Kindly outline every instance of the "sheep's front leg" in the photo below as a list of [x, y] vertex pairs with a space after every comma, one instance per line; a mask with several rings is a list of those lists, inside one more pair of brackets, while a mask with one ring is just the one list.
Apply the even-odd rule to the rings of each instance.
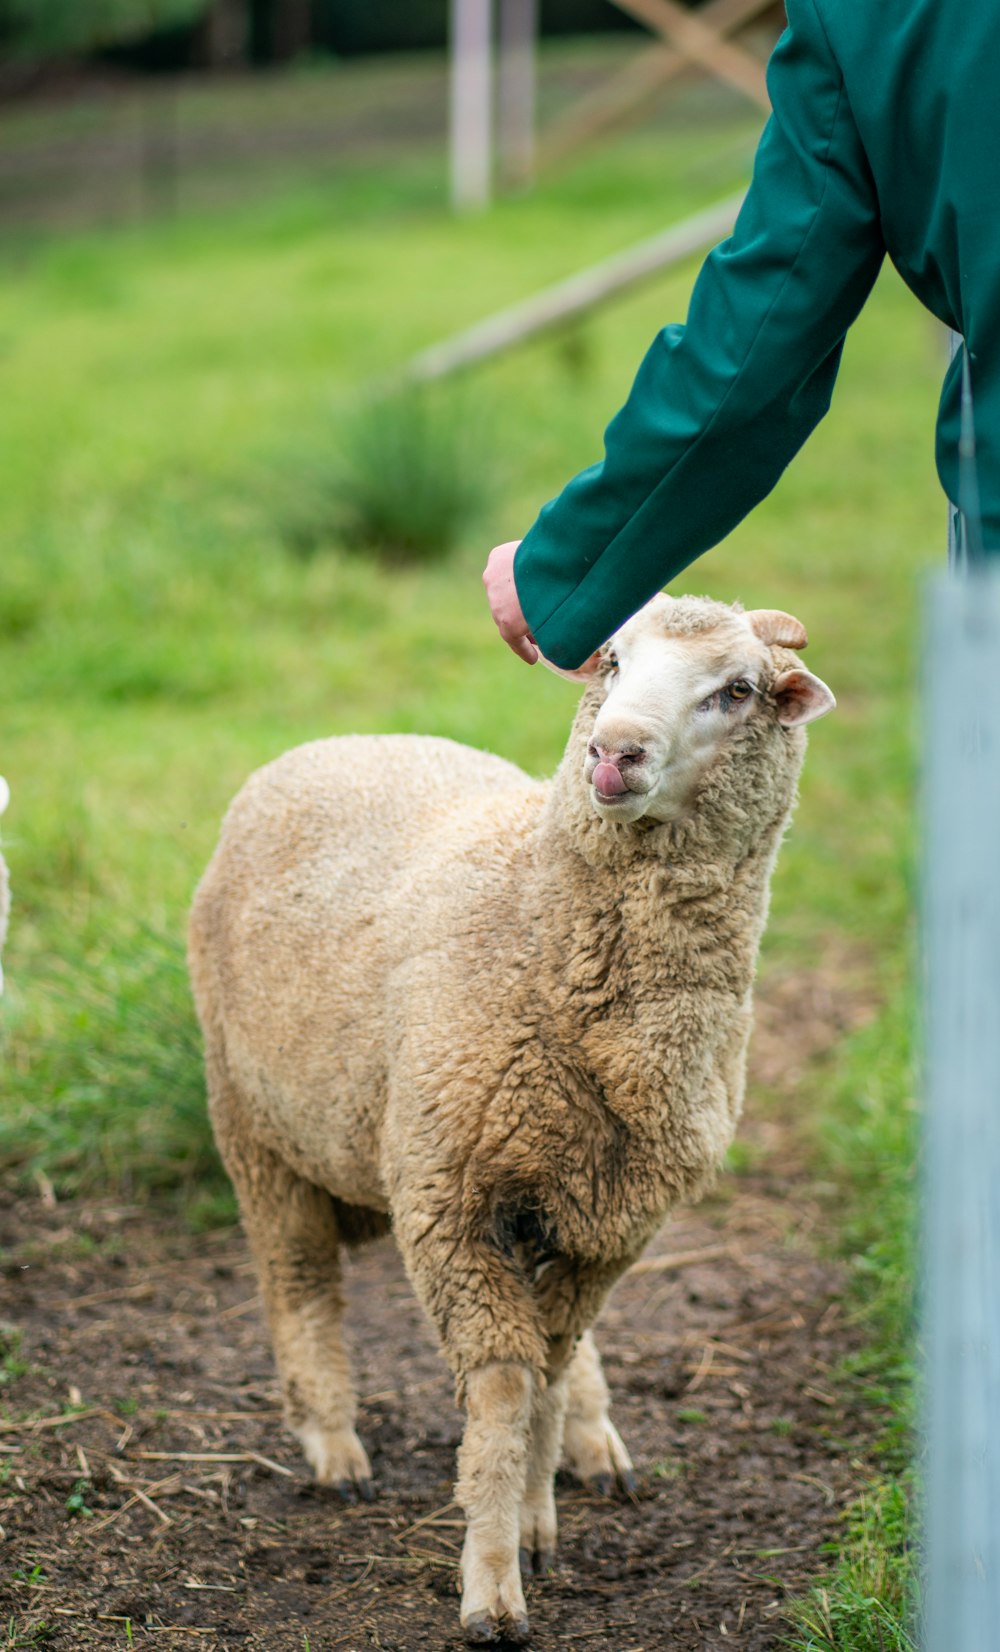
[[529, 1627], [518, 1564], [520, 1517], [527, 1481], [535, 1382], [529, 1367], [499, 1360], [470, 1371], [466, 1379], [467, 1422], [458, 1460], [459, 1474], [456, 1495], [467, 1516], [468, 1524], [462, 1558], [461, 1624], [470, 1644], [485, 1644], [505, 1639], [522, 1644], [528, 1638]]
[[566, 1465], [578, 1479], [605, 1495], [613, 1492], [616, 1481], [626, 1493], [635, 1490], [635, 1475], [629, 1454], [609, 1415], [610, 1396], [597, 1349], [589, 1330], [581, 1337], [570, 1364], [568, 1374], [568, 1401], [563, 1442]]

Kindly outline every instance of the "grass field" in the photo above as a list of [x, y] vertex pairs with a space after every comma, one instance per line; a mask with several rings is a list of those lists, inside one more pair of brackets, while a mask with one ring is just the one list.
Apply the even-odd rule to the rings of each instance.
[[[370, 385], [425, 344], [725, 194], [744, 180], [756, 126], [735, 103], [708, 107], [691, 94], [697, 123], [625, 137], [559, 178], [463, 223], [445, 211], [442, 155], [431, 141], [277, 184], [235, 207], [102, 231], [32, 232], [0, 262], [0, 627], [4, 664], [0, 765], [13, 789], [3, 837], [16, 902], [8, 947], [0, 1153], [8, 1179], [43, 1174], [65, 1189], [179, 1190], [193, 1223], [229, 1209], [203, 1122], [197, 1048], [181, 962], [185, 911], [227, 802], [250, 769], [298, 741], [346, 730], [422, 730], [489, 747], [538, 773], [557, 762], [575, 699], [571, 687], [517, 664], [494, 639], [477, 578], [488, 545], [524, 532], [542, 501], [599, 452], [600, 435], [656, 327], [683, 316], [695, 266], [683, 268], [563, 336], [521, 351], [436, 394], [436, 415], [461, 422], [484, 499], [449, 558], [402, 570], [344, 548], [316, 510]], [[849, 342], [833, 411], [770, 500], [674, 587], [798, 613], [814, 638], [807, 662], [836, 689], [839, 711], [814, 732], [798, 817], [776, 877], [764, 971], [847, 967], [866, 983], [878, 1015], [812, 1076], [800, 1110], [869, 1314], [869, 1355], [854, 1375], [886, 1409], [887, 1478], [850, 1542], [833, 1609], [803, 1608], [802, 1647], [901, 1647], [898, 1483], [907, 1413], [914, 1118], [911, 1027], [917, 719], [914, 707], [920, 570], [941, 556], [945, 515], [933, 468], [933, 431], [943, 340], [893, 274], [887, 272]], [[871, 1547], [893, 1630], [867, 1630]], [[308, 555], [293, 527], [309, 507]]]

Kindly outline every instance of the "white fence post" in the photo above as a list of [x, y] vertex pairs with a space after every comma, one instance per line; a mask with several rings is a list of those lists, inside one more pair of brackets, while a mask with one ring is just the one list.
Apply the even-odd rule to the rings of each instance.
[[536, 82], [536, 40], [538, 25], [538, 0], [500, 0], [499, 59], [499, 153], [504, 183], [522, 185], [532, 182], [535, 164]]
[[928, 599], [925, 699], [926, 740], [924, 890], [926, 1073], [925, 1178], [925, 1251], [929, 1458], [926, 1529], [928, 1572], [926, 1652], [994, 1652], [1000, 1642], [1000, 724], [995, 703], [1000, 671], [1000, 564], [994, 569], [973, 567], [963, 579], [935, 578]]
[[450, 25], [450, 165], [452, 206], [459, 211], [480, 209], [489, 204], [492, 187], [492, 0], [451, 0]]

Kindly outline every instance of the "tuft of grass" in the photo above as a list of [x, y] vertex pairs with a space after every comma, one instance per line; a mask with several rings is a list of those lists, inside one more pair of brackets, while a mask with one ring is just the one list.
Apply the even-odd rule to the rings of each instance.
[[793, 1652], [916, 1652], [920, 1606], [918, 1576], [910, 1560], [914, 1521], [912, 1481], [908, 1475], [875, 1483], [847, 1513], [848, 1529], [834, 1574], [826, 1585], [816, 1588], [786, 1610], [796, 1632], [783, 1643]]
[[482, 408], [451, 390], [440, 394], [419, 386], [405, 386], [366, 399], [330, 433], [329, 443], [287, 454], [275, 468], [280, 522], [287, 544], [306, 556], [335, 543], [357, 552], [371, 553], [388, 565], [420, 565], [444, 560], [473, 522], [482, 517], [494, 493], [492, 452]]
[[0, 1644], [0, 1652], [20, 1652], [20, 1649], [43, 1646], [51, 1640], [55, 1632], [54, 1628], [43, 1622], [29, 1627], [19, 1627], [16, 1618], [12, 1616], [7, 1621], [6, 1625], [0, 1625], [0, 1634], [5, 1633], [6, 1638]]
[[764, 1157], [763, 1148], [756, 1142], [738, 1136], [731, 1143], [726, 1154], [724, 1169], [727, 1176], [746, 1176], [758, 1169]]
[[90, 1482], [85, 1478], [80, 1478], [75, 1483], [65, 1502], [65, 1508], [68, 1515], [72, 1518], [78, 1517], [88, 1519], [93, 1517], [94, 1512], [87, 1502], [87, 1498], [91, 1493]]
[[8, 1327], [0, 1327], [0, 1387], [8, 1386], [30, 1370], [30, 1364], [21, 1354], [21, 1333], [16, 1329]]
[[824, 1173], [830, 1177], [838, 1193], [838, 1248], [850, 1263], [853, 1307], [866, 1329], [865, 1347], [842, 1363], [841, 1378], [852, 1387], [868, 1415], [880, 1419], [875, 1449], [887, 1471], [899, 1472], [912, 1456], [915, 1402], [916, 1255], [918, 1243], [919, 1112], [917, 1098], [913, 988], [901, 973], [874, 1022], [846, 1041], [827, 1080], [817, 1139]]
[[786, 1644], [796, 1652], [915, 1652], [920, 1590], [920, 1557], [916, 1539], [915, 1482], [911, 1469], [915, 1426], [915, 1258], [917, 1239], [918, 1112], [915, 1097], [913, 992], [901, 972], [875, 1022], [847, 1042], [827, 1083], [817, 1141], [825, 1173], [831, 1174], [840, 1194], [838, 1247], [851, 1263], [853, 1308], [867, 1330], [864, 1348], [843, 1362], [837, 1378], [878, 1426], [872, 1450], [884, 1469], [881, 1477], [846, 1511], [846, 1538], [835, 1547], [839, 1558], [822, 1585], [788, 1604], [785, 1614], [798, 1633]]

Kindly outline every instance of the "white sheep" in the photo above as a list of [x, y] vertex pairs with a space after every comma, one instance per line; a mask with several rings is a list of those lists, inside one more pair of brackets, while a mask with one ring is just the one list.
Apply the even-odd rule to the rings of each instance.
[[679, 1200], [696, 1195], [720, 1163], [741, 1109], [753, 976], [774, 858], [791, 809], [805, 742], [800, 726], [833, 706], [832, 693], [784, 650], [806, 643], [800, 623], [784, 614], [657, 596], [603, 649], [554, 780], [538, 784], [503, 760], [439, 739], [400, 736], [331, 738], [298, 748], [253, 775], [232, 806], [192, 910], [189, 963], [205, 1040], [210, 1108], [218, 1145], [236, 1188], [263, 1291], [283, 1386], [286, 1416], [319, 1480], [349, 1495], [371, 1495], [369, 1462], [354, 1429], [355, 1401], [341, 1334], [340, 1246], [392, 1227], [416, 1292], [436, 1327], [468, 1411], [455, 1492], [467, 1515], [461, 1620], [470, 1643], [528, 1638], [520, 1565], [545, 1571], [557, 1536], [552, 1479], [564, 1444], [571, 1468], [601, 1485], [631, 1475], [629, 1458], [607, 1415], [607, 1391], [588, 1329], [608, 1292]]

